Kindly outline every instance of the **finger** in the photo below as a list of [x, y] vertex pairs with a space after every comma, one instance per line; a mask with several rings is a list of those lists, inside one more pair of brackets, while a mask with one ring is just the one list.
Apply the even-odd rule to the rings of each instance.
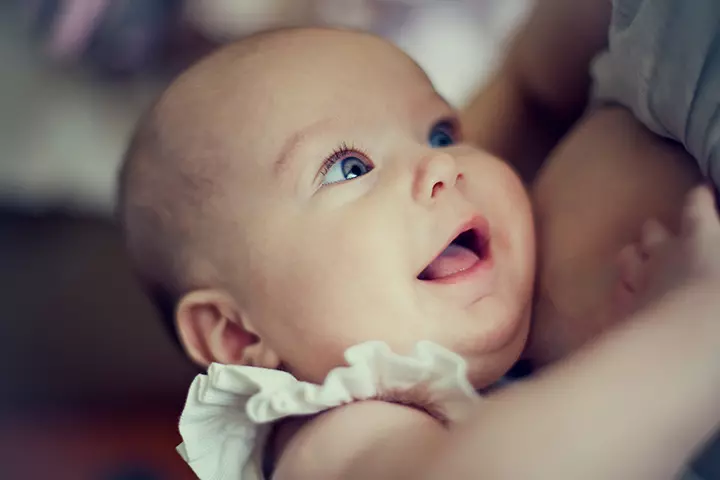
[[641, 249], [643, 256], [647, 257], [650, 256], [652, 252], [669, 240], [670, 234], [666, 227], [660, 222], [654, 219], [646, 222], [643, 226], [641, 236]]
[[629, 290], [634, 292], [640, 289], [642, 281], [643, 266], [645, 261], [639, 244], [633, 243], [623, 248], [618, 255], [617, 264], [618, 262], [620, 282]]
[[694, 189], [688, 196], [683, 215], [683, 232], [687, 234], [702, 230], [716, 228], [720, 228], [720, 220], [717, 213], [713, 191], [708, 186], [703, 186]]

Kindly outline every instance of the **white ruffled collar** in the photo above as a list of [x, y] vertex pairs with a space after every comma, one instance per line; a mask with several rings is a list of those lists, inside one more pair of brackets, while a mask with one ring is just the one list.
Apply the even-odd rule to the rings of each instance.
[[464, 419], [479, 397], [468, 381], [466, 364], [462, 357], [432, 342], [423, 341], [417, 344], [412, 354], [405, 356], [397, 355], [383, 342], [368, 342], [349, 348], [344, 356], [348, 366], [335, 368], [327, 376], [322, 385], [299, 381], [290, 374], [282, 371], [254, 367], [214, 364], [209, 367], [207, 375], [198, 375], [191, 385], [179, 427], [183, 442], [177, 449], [201, 480], [237, 480], [250, 476], [263, 477], [258, 473], [248, 474], [258, 442], [263, 442], [271, 423], [290, 416], [311, 415], [355, 401], [373, 399], [387, 399], [397, 392], [405, 392], [421, 386], [427, 400], [451, 423]]

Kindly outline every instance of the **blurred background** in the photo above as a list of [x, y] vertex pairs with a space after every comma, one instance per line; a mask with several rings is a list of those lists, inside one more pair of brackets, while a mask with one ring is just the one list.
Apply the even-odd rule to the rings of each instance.
[[0, 479], [155, 480], [193, 478], [173, 449], [180, 441], [175, 429], [188, 385], [197, 371], [180, 353], [156, 319], [156, 313], [133, 280], [112, 217], [116, 171], [135, 120], [171, 78], [195, 59], [221, 44], [261, 30], [291, 25], [333, 25], [367, 29], [395, 41], [426, 69], [439, 91], [458, 107], [488, 77], [507, 35], [528, 9], [525, 0], [0, 0], [0, 312]]

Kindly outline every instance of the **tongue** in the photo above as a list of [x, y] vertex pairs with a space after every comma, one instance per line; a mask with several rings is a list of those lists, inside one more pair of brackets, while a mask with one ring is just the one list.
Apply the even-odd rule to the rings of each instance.
[[479, 257], [471, 250], [465, 247], [451, 243], [421, 274], [421, 278], [427, 280], [435, 280], [445, 278], [466, 270], [479, 261]]

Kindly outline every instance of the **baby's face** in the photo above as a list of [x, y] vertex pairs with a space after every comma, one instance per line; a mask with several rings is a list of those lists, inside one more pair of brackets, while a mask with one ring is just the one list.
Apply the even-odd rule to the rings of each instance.
[[235, 295], [259, 335], [279, 356], [287, 367], [301, 378], [318, 381], [341, 360], [346, 347], [368, 340], [384, 340], [397, 352], [408, 352], [418, 340], [431, 340], [463, 355], [469, 361], [470, 377], [477, 387], [492, 382], [505, 372], [518, 357], [525, 343], [534, 270], [534, 240], [529, 202], [521, 182], [503, 162], [461, 142], [455, 113], [436, 93], [422, 71], [404, 55], [377, 39], [350, 33], [327, 32], [278, 45], [245, 62], [244, 71], [222, 74], [215, 92], [227, 91], [204, 118], [219, 143], [234, 164], [221, 181], [226, 192], [221, 204], [231, 228], [226, 233], [238, 249], [227, 252], [229, 263], [234, 262]]

